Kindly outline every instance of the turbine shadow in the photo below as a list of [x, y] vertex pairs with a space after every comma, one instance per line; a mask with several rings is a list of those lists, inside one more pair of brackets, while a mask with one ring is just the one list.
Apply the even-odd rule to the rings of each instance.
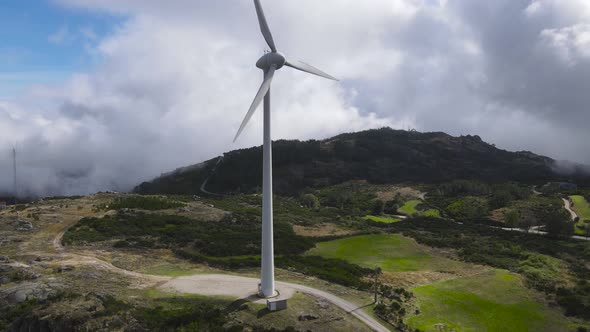
[[372, 306], [375, 303], [370, 303], [365, 305], [364, 305], [356, 308], [350, 311], [347, 311], [347, 313], [350, 313], [355, 312], [359, 310], [363, 310], [361, 309]]

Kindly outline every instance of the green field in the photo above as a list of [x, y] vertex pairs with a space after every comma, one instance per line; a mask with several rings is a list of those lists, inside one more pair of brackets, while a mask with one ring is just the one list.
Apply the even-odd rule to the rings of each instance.
[[421, 213], [423, 216], [432, 217], [440, 218], [441, 217], [440, 212], [439, 210], [434, 209], [430, 209]]
[[387, 272], [430, 271], [456, 271], [464, 268], [467, 264], [461, 262], [438, 256], [434, 256], [422, 248], [412, 239], [397, 234], [389, 235], [382, 234], [378, 235], [373, 235], [359, 236], [325, 242], [318, 243], [315, 248], [307, 252], [308, 255], [317, 255], [329, 258], [340, 258], [364, 267], [373, 268], [378, 266]]
[[408, 216], [417, 215], [423, 216], [440, 218], [441, 216], [439, 211], [435, 209], [429, 209], [425, 211], [419, 211], [416, 207], [422, 203], [422, 201], [418, 200], [411, 200], [406, 202], [403, 206], [398, 209], [398, 212]]
[[416, 209], [416, 207], [423, 201], [417, 200], [411, 200], [406, 202], [405, 203], [402, 207], [401, 206], [398, 210], [399, 212], [407, 215], [411, 215], [418, 212]]
[[383, 216], [375, 216], [369, 215], [364, 218], [364, 219], [370, 221], [381, 223], [395, 223], [401, 221], [401, 219], [390, 216], [385, 215]]
[[502, 270], [494, 270], [478, 276], [461, 278], [418, 287], [413, 290], [419, 302], [420, 314], [409, 317], [406, 321], [411, 327], [424, 331], [437, 331], [435, 324], [444, 324], [447, 332], [451, 330], [460, 331], [565, 331], [572, 330], [572, 326], [569, 320], [560, 314], [559, 310], [551, 309], [542, 305], [535, 301], [534, 294], [523, 286], [521, 276]]
[[[584, 220], [590, 220], [590, 205], [583, 196], [578, 195], [570, 196], [570, 197], [574, 204], [573, 209], [579, 216], [579, 220], [576, 226], [585, 226]], [[576, 234], [585, 235], [585, 231], [577, 227], [575, 229]]]

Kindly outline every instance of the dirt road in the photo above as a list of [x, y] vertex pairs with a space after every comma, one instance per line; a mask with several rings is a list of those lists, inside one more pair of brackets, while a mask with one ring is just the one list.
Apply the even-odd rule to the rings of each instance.
[[[215, 274], [210, 274], [206, 275], [197, 275], [174, 278], [160, 285], [160, 289], [177, 291], [183, 293], [197, 294], [211, 296], [234, 296], [238, 298], [249, 299], [255, 302], [259, 301], [256, 296], [259, 279], [236, 276]], [[362, 310], [362, 308], [332, 294], [316, 289], [302, 285], [278, 281], [276, 286], [280, 293], [280, 298], [290, 298], [297, 291], [321, 298], [339, 307], [354, 316], [375, 331], [390, 331]]]
[[[172, 277], [149, 275], [123, 269], [115, 266], [93, 255], [69, 252], [62, 246], [62, 239], [67, 229], [73, 225], [65, 225], [52, 241], [53, 247], [62, 259], [60, 264], [77, 265], [94, 265], [107, 270], [143, 280], [151, 285], [158, 284], [160, 289], [171, 291], [196, 294], [207, 296], [226, 296], [255, 301], [260, 301], [256, 297], [259, 279], [238, 276], [217, 274], [206, 274], [172, 278]], [[391, 331], [366, 313], [358, 306], [334, 295], [317, 289], [301, 285], [280, 281], [276, 283], [282, 298], [290, 298], [297, 291], [324, 299], [349, 313], [355, 317], [375, 331]]]
[[572, 208], [571, 202], [568, 199], [562, 198], [562, 199], [564, 203], [565, 208], [570, 214], [573, 221], [579, 216], [577, 214]]

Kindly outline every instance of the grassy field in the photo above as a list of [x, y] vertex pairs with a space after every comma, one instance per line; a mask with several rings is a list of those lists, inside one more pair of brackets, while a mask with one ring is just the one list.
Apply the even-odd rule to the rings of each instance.
[[440, 218], [441, 216], [439, 211], [435, 209], [429, 209], [424, 211], [420, 211], [416, 208], [423, 202], [419, 200], [411, 200], [406, 202], [403, 206], [398, 209], [398, 212], [408, 216], [417, 215], [423, 216]]
[[411, 215], [418, 212], [416, 208], [422, 201], [418, 200], [409, 200], [411, 201], [407, 201], [403, 206], [398, 209], [399, 212], [407, 215]]
[[440, 218], [441, 217], [440, 212], [439, 210], [434, 209], [431, 209], [427, 210], [420, 214], [424, 215], [423, 216], [429, 217], [433, 217]]
[[422, 331], [437, 331], [435, 324], [444, 324], [448, 331], [567, 331], [572, 330], [575, 325], [557, 310], [546, 307], [536, 301], [532, 292], [524, 287], [520, 276], [503, 270], [494, 270], [478, 276], [455, 279], [434, 284], [417, 287], [413, 291], [419, 301], [420, 314], [409, 317], [406, 322], [411, 326]]
[[196, 274], [210, 272], [203, 268], [190, 267], [186, 266], [181, 266], [173, 264], [165, 263], [161, 264], [147, 267], [139, 270], [141, 272], [147, 274], [165, 276], [175, 277], [195, 275]]
[[[590, 205], [583, 196], [577, 195], [573, 195], [575, 196], [570, 196], [574, 204], [573, 209], [578, 215], [580, 220], [575, 226], [584, 226], [584, 220], [590, 220]], [[576, 234], [584, 235], [586, 233], [582, 230], [577, 227], [575, 228]]]
[[385, 215], [383, 216], [375, 216], [369, 215], [364, 218], [364, 219], [370, 221], [381, 223], [387, 223], [387, 224], [391, 223], [395, 223], [401, 221], [401, 219], [390, 216]]
[[329, 258], [335, 258], [344, 259], [352, 263], [369, 268], [380, 267], [387, 272], [428, 271], [456, 271], [463, 268], [466, 264], [443, 257], [435, 256], [428, 252], [420, 246], [414, 240], [396, 234], [388, 235], [382, 234], [380, 235], [373, 235], [359, 236], [325, 242], [318, 243], [316, 247], [307, 252], [308, 255], [317, 255]]

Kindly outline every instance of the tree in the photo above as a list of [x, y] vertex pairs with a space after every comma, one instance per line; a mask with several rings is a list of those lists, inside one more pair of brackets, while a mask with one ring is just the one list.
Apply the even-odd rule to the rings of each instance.
[[396, 214], [399, 207], [400, 206], [399, 201], [395, 200], [390, 200], [386, 202], [385, 203], [384, 207], [383, 212], [387, 214]]
[[546, 226], [547, 233], [553, 236], [567, 235], [571, 235], [573, 232], [573, 223], [570, 222], [570, 219], [565, 210], [562, 206], [548, 205], [539, 211], [541, 220]]
[[520, 221], [520, 213], [516, 210], [509, 210], [505, 215], [505, 222], [508, 227], [513, 228], [517, 227]]
[[319, 199], [314, 195], [310, 193], [302, 196], [302, 204], [308, 208], [312, 209], [316, 209], [319, 208], [320, 204]]
[[584, 220], [583, 230], [584, 230], [587, 239], [588, 238], [590, 237], [590, 220]]
[[385, 203], [381, 200], [375, 200], [372, 207], [372, 214], [377, 215], [381, 215], [383, 212]]
[[453, 216], [458, 219], [463, 220], [477, 219], [486, 216], [489, 210], [488, 209], [487, 203], [484, 199], [477, 197], [467, 196], [450, 204], [447, 208], [447, 211]]
[[333, 206], [343, 210], [346, 206], [354, 204], [354, 195], [349, 191], [333, 191], [328, 194], [324, 203], [324, 205]]
[[513, 197], [511, 193], [505, 190], [498, 190], [500, 191], [495, 191], [492, 195], [489, 202], [491, 208], [496, 209], [500, 208], [505, 207], [513, 200]]
[[533, 216], [529, 216], [531, 215], [527, 216], [522, 219], [520, 224], [523, 229], [528, 233], [533, 226], [537, 225], [537, 219]]

